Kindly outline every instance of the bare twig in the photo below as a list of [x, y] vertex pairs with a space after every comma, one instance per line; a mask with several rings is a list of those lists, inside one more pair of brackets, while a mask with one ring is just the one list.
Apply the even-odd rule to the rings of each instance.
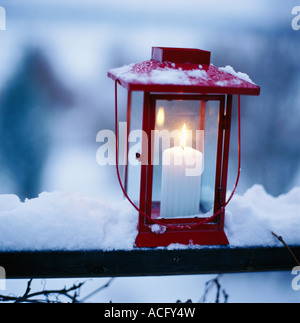
[[[6, 296], [0, 295], [0, 301], [4, 302], [27, 303], [60, 303], [59, 298], [59, 296], [63, 296], [67, 298], [74, 303], [76, 303], [79, 301], [77, 299], [78, 295], [77, 291], [83, 286], [85, 282], [80, 283], [71, 287], [67, 289], [66, 288], [59, 290], [45, 290], [33, 293], [30, 294], [31, 288], [32, 279], [28, 281], [27, 288], [23, 296], [19, 297], [13, 296]], [[48, 299], [50, 295], [52, 295], [56, 296], [56, 301], [52, 301]], [[74, 296], [70, 293], [74, 291]], [[45, 297], [41, 299], [40, 299], [36, 297]]]
[[23, 296], [19, 298], [14, 302], [19, 303], [20, 303], [27, 298], [31, 290], [31, 287], [32, 279], [30, 279], [27, 284], [27, 288]]
[[80, 288], [86, 283], [82, 282], [73, 286], [69, 288], [64, 288], [60, 290], [46, 290], [44, 285], [44, 290], [32, 293], [30, 293], [31, 289], [32, 279], [29, 280], [25, 292], [21, 297], [9, 295], [10, 296], [0, 295], [0, 302], [28, 303], [61, 303], [60, 296], [67, 298], [70, 302], [75, 303], [80, 303], [84, 302], [91, 297], [98, 293], [104, 289], [109, 287], [112, 282], [113, 282], [114, 278], [111, 278], [103, 285], [88, 295], [83, 298], [82, 300], [78, 300]]
[[224, 288], [222, 291], [224, 299], [224, 303], [228, 303], [228, 300], [229, 296], [226, 292]]
[[217, 305], [220, 301], [220, 294], [221, 286], [218, 279], [215, 279], [214, 282], [217, 288], [216, 300], [215, 302]]
[[82, 303], [86, 301], [86, 300], [90, 298], [104, 289], [109, 287], [112, 282], [113, 282], [114, 278], [110, 278], [112, 279], [109, 279], [107, 283], [106, 283], [102, 286], [101, 286], [97, 289], [83, 298], [83, 299], [80, 300], [80, 303]]
[[222, 274], [220, 274], [215, 278], [213, 279], [208, 281], [205, 285], [205, 289], [203, 295], [199, 301], [199, 303], [205, 303], [208, 295], [210, 291], [213, 287], [216, 287], [217, 289], [215, 303], [220, 303], [220, 295], [222, 291], [222, 293], [224, 297], [224, 302], [227, 303], [228, 301], [229, 296], [226, 292], [224, 288], [223, 290], [222, 287], [219, 281], [222, 276]]
[[288, 245], [285, 243], [284, 239], [280, 236], [279, 236], [273, 232], [272, 231], [272, 235], [278, 239], [288, 250], [297, 264], [299, 265], [297, 266], [300, 266], [300, 262], [299, 261]]

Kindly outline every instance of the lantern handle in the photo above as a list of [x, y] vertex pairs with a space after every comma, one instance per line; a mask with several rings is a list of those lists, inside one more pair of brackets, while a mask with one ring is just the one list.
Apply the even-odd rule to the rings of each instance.
[[115, 79], [115, 121], [116, 143], [116, 167], [118, 180], [121, 188], [125, 196], [130, 203], [141, 215], [150, 220], [154, 223], [165, 227], [173, 229], [184, 228], [193, 229], [199, 226], [212, 220], [216, 217], [223, 212], [232, 199], [236, 191], [239, 182], [241, 170], [241, 113], [240, 109], [241, 105], [241, 99], [239, 94], [238, 96], [238, 168], [236, 181], [234, 187], [230, 196], [225, 204], [215, 213], [210, 217], [191, 225], [172, 225], [160, 222], [159, 220], [152, 218], [144, 212], [138, 208], [128, 195], [122, 183], [119, 171], [119, 160], [118, 156], [119, 152], [118, 144], [119, 146], [118, 137], [118, 97], [117, 92], [118, 82], [121, 86], [119, 79]]

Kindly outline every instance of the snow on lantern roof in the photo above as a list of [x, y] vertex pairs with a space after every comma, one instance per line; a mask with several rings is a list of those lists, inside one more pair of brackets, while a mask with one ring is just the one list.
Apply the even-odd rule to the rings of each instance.
[[115, 81], [118, 80], [123, 87], [130, 91], [165, 92], [179, 92], [209, 94], [229, 94], [256, 95], [260, 95], [260, 87], [253, 83], [248, 75], [240, 72], [236, 73], [232, 67], [218, 68], [210, 64], [210, 52], [196, 49], [186, 49], [174, 48], [154, 47], [152, 50], [152, 57], [150, 60], [135, 64], [127, 65], [119, 68], [111, 69], [107, 75]]

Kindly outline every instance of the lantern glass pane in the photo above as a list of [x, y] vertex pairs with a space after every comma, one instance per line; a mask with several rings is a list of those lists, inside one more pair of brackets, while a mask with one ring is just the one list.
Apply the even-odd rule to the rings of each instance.
[[155, 100], [155, 130], [152, 136], [152, 146], [153, 176], [151, 210], [152, 217], [166, 218], [199, 217], [207, 216], [213, 212], [215, 193], [215, 180], [217, 153], [219, 107], [219, 101], [183, 100], [168, 100]]
[[142, 123], [143, 113], [143, 92], [132, 92], [131, 108], [129, 112], [129, 125], [127, 125], [130, 129], [128, 141], [128, 152], [126, 189], [127, 193], [132, 200], [138, 205], [140, 197], [141, 170], [141, 164], [138, 158], [138, 154], [141, 154]]

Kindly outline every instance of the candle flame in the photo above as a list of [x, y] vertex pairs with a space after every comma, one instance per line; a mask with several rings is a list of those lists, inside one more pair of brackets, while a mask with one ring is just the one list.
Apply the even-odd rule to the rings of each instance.
[[158, 126], [163, 126], [165, 122], [165, 112], [163, 107], [159, 107], [157, 115], [157, 119], [156, 121]]
[[186, 128], [186, 124], [184, 124], [182, 129], [181, 140], [181, 144], [180, 144], [182, 149], [184, 149], [186, 145], [186, 139], [187, 133]]

